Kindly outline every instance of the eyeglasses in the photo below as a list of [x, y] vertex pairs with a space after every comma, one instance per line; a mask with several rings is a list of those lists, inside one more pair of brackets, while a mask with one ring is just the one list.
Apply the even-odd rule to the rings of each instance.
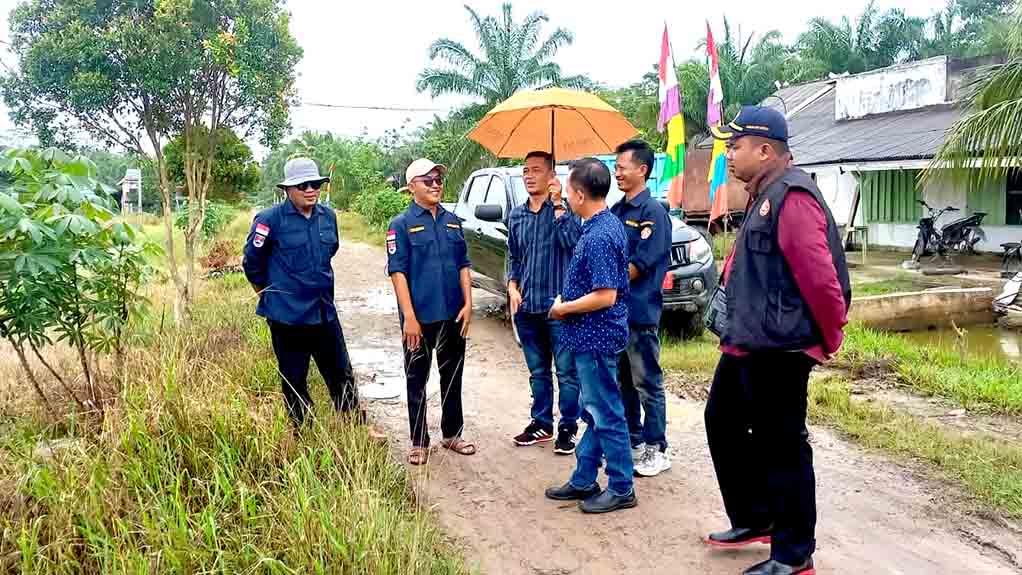
[[434, 184], [439, 185], [443, 185], [443, 176], [426, 176], [419, 179], [418, 181], [425, 185], [427, 187], [432, 187]]
[[322, 181], [315, 181], [311, 182], [304, 182], [295, 186], [301, 191], [306, 191], [310, 189], [318, 191], [321, 187], [323, 183]]

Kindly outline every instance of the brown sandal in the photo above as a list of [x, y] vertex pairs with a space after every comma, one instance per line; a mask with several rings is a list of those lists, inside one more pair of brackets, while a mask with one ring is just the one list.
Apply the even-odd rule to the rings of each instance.
[[427, 463], [429, 458], [429, 449], [422, 447], [413, 447], [409, 452], [407, 458], [408, 462], [412, 465], [422, 465]]
[[473, 443], [466, 441], [459, 437], [447, 439], [442, 440], [442, 446], [445, 448], [461, 455], [472, 455], [476, 453], [476, 447]]

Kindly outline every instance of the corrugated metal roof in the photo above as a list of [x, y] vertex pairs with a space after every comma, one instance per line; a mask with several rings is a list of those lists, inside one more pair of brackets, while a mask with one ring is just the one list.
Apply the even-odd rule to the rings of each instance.
[[960, 110], [952, 106], [938, 106], [866, 117], [861, 119], [837, 121], [834, 114], [835, 94], [833, 86], [828, 93], [789, 118], [789, 142], [796, 165], [830, 164], [835, 163], [927, 159], [932, 158], [942, 143], [946, 132], [960, 116]]
[[805, 101], [817, 94], [828, 84], [829, 80], [818, 81], [783, 87], [772, 95], [765, 99], [760, 105], [771, 108], [786, 114], [793, 112]]

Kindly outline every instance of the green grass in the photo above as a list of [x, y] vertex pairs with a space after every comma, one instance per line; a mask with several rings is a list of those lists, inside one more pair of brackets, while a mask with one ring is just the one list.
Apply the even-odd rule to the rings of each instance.
[[717, 338], [711, 334], [705, 333], [698, 338], [686, 341], [673, 338], [665, 338], [662, 343], [660, 358], [661, 366], [664, 370], [680, 372], [690, 375], [711, 375], [715, 369], [720, 356]]
[[383, 246], [385, 242], [386, 229], [378, 229], [368, 225], [364, 218], [358, 213], [351, 211], [336, 212], [338, 213], [338, 223], [341, 239], [343, 241], [362, 243], [377, 246]]
[[853, 283], [852, 288], [853, 297], [864, 297], [903, 292], [910, 292], [919, 291], [927, 287], [924, 282], [908, 274], [899, 274], [888, 279], [875, 281], [857, 283]]
[[809, 414], [812, 421], [835, 427], [860, 444], [928, 464], [940, 475], [962, 485], [968, 493], [984, 506], [1009, 517], [1022, 517], [1022, 447], [989, 437], [965, 435], [896, 411], [887, 406], [852, 400], [849, 384], [838, 378], [826, 378], [811, 383]]
[[736, 233], [729, 230], [726, 234], [719, 232], [712, 236], [712, 242], [715, 260], [722, 266], [726, 258], [729, 254], [735, 242], [736, 237]]
[[1022, 367], [1000, 358], [964, 356], [952, 350], [915, 344], [900, 336], [867, 328], [857, 324], [851, 324], [846, 329], [846, 340], [836, 365], [850, 368], [854, 371], [878, 367], [891, 372], [900, 383], [922, 394], [940, 396], [954, 401], [967, 408], [1013, 415], [1022, 415]]
[[[810, 417], [816, 422], [838, 429], [860, 444], [896, 455], [926, 462], [938, 475], [961, 485], [984, 506], [1012, 517], [1022, 517], [1022, 448], [987, 436], [968, 436], [899, 412], [885, 405], [856, 401], [851, 398], [850, 387], [843, 379], [832, 377], [812, 382], [810, 389]], [[1022, 374], [1018, 366], [1002, 360], [962, 357], [956, 353], [915, 344], [901, 337], [851, 324], [841, 355], [835, 365], [856, 373], [877, 369], [891, 372], [902, 383], [920, 393], [950, 398], [968, 408], [1015, 415], [1022, 413]], [[708, 334], [693, 341], [665, 340], [661, 352], [661, 362], [665, 371], [710, 379], [719, 357], [716, 338]]]
[[[955, 351], [917, 344], [897, 335], [871, 329], [852, 323], [846, 329], [846, 339], [833, 366], [846, 369], [855, 374], [878, 371], [891, 374], [903, 385], [920, 394], [949, 399], [969, 409], [1009, 415], [1022, 415], [1022, 367], [999, 357], [961, 355]], [[711, 377], [719, 355], [716, 338], [708, 333], [693, 341], [665, 340], [661, 352], [661, 363], [665, 370], [706, 377]]]
[[[333, 415], [317, 374], [310, 383], [317, 401], [317, 421], [301, 435], [293, 435], [283, 409], [266, 324], [254, 316], [254, 296], [241, 275], [204, 282], [193, 307], [192, 324], [174, 331], [155, 318], [134, 325], [124, 388], [103, 421], [89, 415], [54, 422], [41, 411], [25, 411], [0, 430], [0, 572], [39, 573], [245, 573], [458, 574], [467, 572], [459, 551], [445, 539], [433, 516], [414, 502], [406, 469], [391, 459], [386, 448], [371, 442], [363, 429]], [[70, 438], [74, 445], [50, 461], [36, 459], [31, 453], [43, 439]]]

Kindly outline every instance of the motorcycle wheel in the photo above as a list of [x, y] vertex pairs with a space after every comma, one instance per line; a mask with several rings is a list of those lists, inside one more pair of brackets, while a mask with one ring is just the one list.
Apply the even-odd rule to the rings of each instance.
[[916, 242], [913, 248], [912, 253], [912, 260], [916, 262], [925, 255], [926, 244], [922, 237], [918, 237]]

